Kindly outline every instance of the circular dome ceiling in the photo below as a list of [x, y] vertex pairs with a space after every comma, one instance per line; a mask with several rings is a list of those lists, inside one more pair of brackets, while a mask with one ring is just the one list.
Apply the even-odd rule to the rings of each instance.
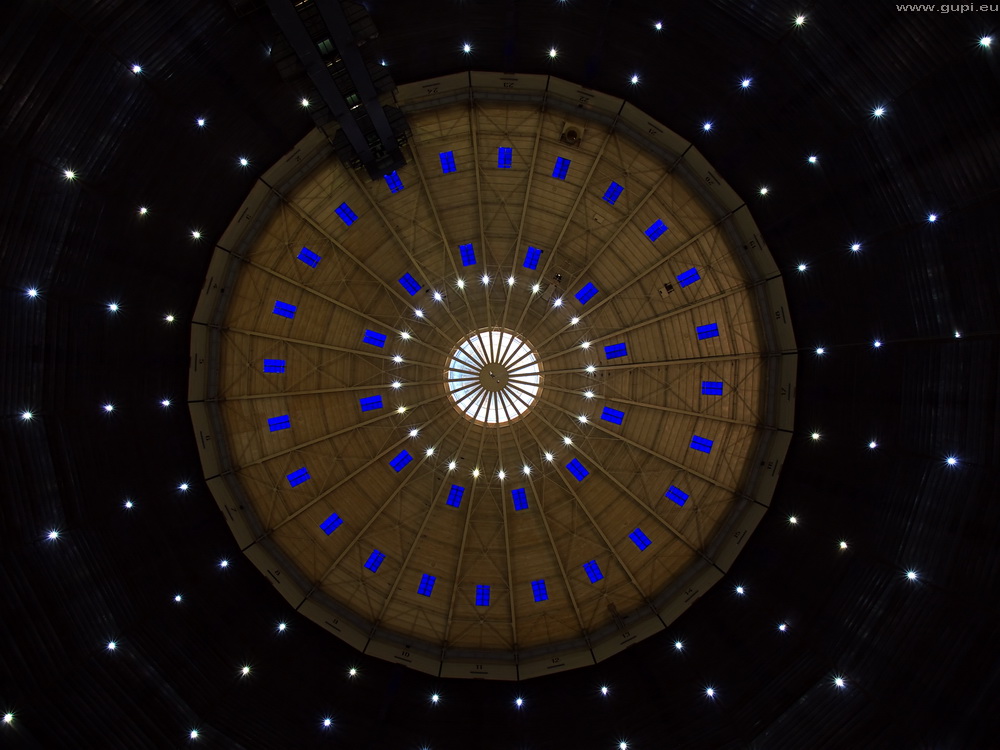
[[323, 134], [314, 133], [260, 181], [219, 245], [199, 309], [193, 340], [192, 412], [210, 485], [245, 552], [300, 611], [361, 650], [435, 674], [512, 679], [593, 663], [666, 626], [723, 574], [766, 509], [788, 442], [796, 361], [780, 280], [747, 211], [692, 147], [622, 102], [547, 77], [495, 77], [481, 82], [460, 77], [404, 87], [398, 94], [410, 128], [405, 167], [371, 183], [335, 159]]

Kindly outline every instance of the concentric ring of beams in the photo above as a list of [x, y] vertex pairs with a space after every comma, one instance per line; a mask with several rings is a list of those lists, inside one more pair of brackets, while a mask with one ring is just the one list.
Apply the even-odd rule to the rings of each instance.
[[[747, 502], [746, 484], [765, 432], [768, 367], [755, 288], [731, 247], [721, 219], [649, 149], [604, 125], [588, 122], [583, 140], [573, 147], [560, 140], [568, 116], [534, 102], [477, 101], [412, 112], [401, 191], [394, 194], [329, 159], [284, 193], [260, 231], [234, 284], [220, 340], [219, 405], [231, 467], [259, 528], [254, 543], [276, 551], [303, 593], [286, 596], [329, 629], [363, 649], [432, 672], [512, 677], [509, 667], [539, 654], [563, 667], [600, 659], [595, 642], [643, 636], [660, 629], [686, 606], [684, 590], [697, 570], [720, 571], [712, 550]], [[297, 306], [294, 320], [272, 314], [275, 299]], [[643, 232], [659, 218], [670, 230], [653, 243]], [[693, 434], [713, 439], [711, 455], [690, 449]], [[457, 246], [472, 242], [477, 264], [463, 267]], [[285, 359], [284, 374], [262, 373], [263, 358]], [[550, 176], [557, 156], [572, 160], [565, 180]], [[680, 289], [675, 276], [696, 267], [701, 281]], [[344, 202], [360, 217], [348, 227], [333, 211]], [[625, 188], [614, 206], [601, 199], [612, 180]], [[690, 494], [683, 508], [664, 496], [672, 484]], [[596, 560], [605, 578], [591, 584], [581, 565]], [[438, 153], [452, 150], [458, 171], [442, 173]], [[296, 260], [302, 246], [323, 257], [315, 268]], [[288, 414], [291, 428], [269, 433], [267, 419]], [[305, 465], [311, 479], [293, 488], [285, 477]], [[512, 168], [497, 168], [497, 148], [513, 148]], [[528, 245], [543, 250], [536, 270], [523, 265]], [[715, 322], [720, 336], [699, 341], [695, 327]], [[377, 573], [363, 567], [374, 548], [386, 555]], [[653, 541], [641, 552], [628, 536], [638, 527]], [[361, 342], [368, 329], [387, 335], [384, 348]], [[722, 396], [702, 396], [702, 381], [725, 383]], [[604, 346], [626, 343], [627, 357], [607, 360]], [[514, 511], [511, 491], [525, 489], [529, 509]], [[319, 525], [334, 512], [344, 523], [327, 536]], [[590, 471], [580, 482], [565, 467], [575, 458]], [[490, 606], [476, 606], [476, 586], [491, 586]], [[421, 287], [412, 297], [397, 280], [409, 272]], [[535, 602], [531, 582], [545, 580], [549, 600]], [[600, 291], [583, 305], [574, 295], [589, 282]], [[437, 578], [431, 597], [417, 593], [424, 574]], [[482, 374], [501, 364], [503, 384], [489, 385]], [[360, 399], [381, 395], [382, 409], [361, 411]], [[404, 449], [413, 460], [397, 473], [389, 464]], [[605, 406], [625, 413], [621, 425], [601, 418]], [[464, 488], [460, 508], [446, 504], [453, 485]]]

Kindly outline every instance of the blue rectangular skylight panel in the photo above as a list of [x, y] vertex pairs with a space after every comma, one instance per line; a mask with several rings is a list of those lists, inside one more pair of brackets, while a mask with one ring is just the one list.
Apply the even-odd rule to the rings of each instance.
[[463, 266], [468, 266], [477, 264], [473, 244], [471, 243], [467, 243], [465, 244], [459, 245], [460, 256]]
[[702, 381], [701, 388], [701, 395], [714, 395], [719, 396], [723, 395], [723, 381]]
[[377, 549], [373, 549], [373, 550], [366, 562], [365, 562], [364, 567], [375, 573], [385, 559], [386, 555]]
[[715, 322], [710, 324], [702, 325], [696, 327], [697, 337], [700, 340], [718, 337], [719, 333], [718, 325]]
[[456, 485], [452, 485], [445, 503], [452, 507], [459, 508], [465, 491], [464, 487]]
[[614, 205], [622, 193], [624, 187], [616, 182], [612, 181], [602, 197], [604, 201], [608, 202], [609, 204]]
[[475, 606], [489, 606], [490, 602], [490, 585], [476, 585], [476, 595]]
[[406, 465], [412, 461], [412, 456], [404, 449], [390, 461], [390, 466], [397, 472], [401, 471]]
[[578, 481], [582, 481], [590, 472], [578, 459], [574, 459], [565, 466]]
[[396, 193], [402, 190], [404, 186], [396, 171], [393, 172], [384, 176], [386, 183], [389, 188], [391, 193]]
[[591, 583], [595, 583], [604, 578], [604, 575], [600, 569], [598, 563], [593, 560], [586, 563], [582, 566], [585, 571], [586, 572]]
[[597, 294], [599, 290], [594, 284], [589, 282], [574, 295], [581, 304], [585, 304]]
[[296, 313], [297, 307], [288, 303], [276, 299], [273, 310], [273, 314], [290, 319], [294, 319]]
[[363, 343], [379, 347], [384, 347], [387, 339], [385, 334], [370, 329], [366, 329], [363, 338]]
[[398, 281], [411, 296], [415, 295], [420, 289], [420, 285], [410, 273], [406, 273]]
[[286, 368], [286, 360], [280, 359], [269, 359], [265, 358], [263, 361], [263, 372], [268, 373], [284, 373]]
[[681, 288], [688, 286], [700, 280], [701, 278], [697, 268], [692, 268], [677, 275], [676, 278]]
[[270, 418], [266, 421], [268, 422], [269, 431], [272, 432], [288, 429], [290, 428], [290, 420], [289, 416], [286, 415]]
[[679, 506], [683, 507], [689, 497], [689, 493], [684, 492], [675, 486], [671, 485], [664, 496], [671, 500]]
[[559, 156], [556, 160], [552, 174], [552, 177], [561, 180], [565, 180], [570, 166], [570, 160]]
[[511, 491], [514, 509], [516, 511], [524, 510], [528, 508], [528, 504], [526, 496], [526, 490], [523, 488], [519, 488]]
[[456, 172], [457, 170], [453, 151], [440, 152], [439, 155], [442, 171], [444, 174]]
[[651, 541], [645, 533], [639, 528], [637, 528], [629, 534], [629, 537], [641, 552], [651, 545]]
[[359, 399], [360, 408], [363, 413], [371, 410], [383, 409], [382, 395], [376, 395], [374, 396], [366, 397]]
[[310, 250], [309, 248], [303, 247], [297, 257], [297, 259], [313, 268], [317, 267], [322, 258], [317, 254]]
[[659, 219], [651, 225], [645, 232], [646, 235], [653, 243], [669, 229], [663, 222], [663, 221]]
[[714, 441], [697, 435], [693, 435], [691, 440], [690, 447], [692, 449], [707, 453], [711, 453], [712, 448]]
[[311, 478], [306, 467], [302, 467], [287, 475], [287, 479], [291, 487], [296, 487]]
[[418, 594], [428, 597], [430, 597], [436, 581], [436, 577], [428, 574], [423, 574], [421, 581], [418, 587]]
[[343, 520], [338, 514], [334, 513], [320, 524], [320, 527], [328, 537], [335, 530], [342, 525]]
[[604, 407], [601, 415], [601, 419], [617, 425], [621, 425], [624, 416], [624, 412], [610, 407]]
[[512, 147], [498, 147], [498, 168], [505, 169], [511, 168], [512, 164]]
[[626, 344], [623, 342], [621, 343], [605, 346], [605, 353], [606, 359], [612, 359], [627, 356], [627, 349]]
[[528, 246], [526, 257], [523, 265], [524, 267], [532, 270], [536, 270], [538, 266], [542, 252], [540, 249]]
[[535, 602], [540, 602], [548, 599], [547, 588], [544, 580], [536, 580], [531, 582], [532, 590]]
[[335, 211], [338, 216], [343, 220], [345, 224], [349, 226], [359, 219], [355, 212], [344, 202]]

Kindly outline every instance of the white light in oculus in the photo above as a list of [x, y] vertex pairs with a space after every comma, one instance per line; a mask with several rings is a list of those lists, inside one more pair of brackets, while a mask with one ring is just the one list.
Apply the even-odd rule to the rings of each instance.
[[555, 298], [553, 301], [553, 306], [556, 307], [560, 307], [562, 304], [562, 298]]
[[833, 679], [834, 685], [838, 688], [844, 688], [846, 683], [843, 677], [838, 676]]
[[917, 572], [914, 570], [907, 570], [906, 573], [906, 578], [911, 581], [917, 580], [918, 576]]
[[798, 15], [795, 19], [795, 25], [800, 26], [804, 24], [806, 19], [804, 15]]
[[882, 344], [881, 340], [877, 339], [874, 339], [872, 343], [873, 348], [881, 348]]
[[596, 367], [593, 365], [588, 365], [585, 369], [586, 373], [592, 374], [596, 371]]
[[742, 595], [741, 596], [745, 594], [745, 588], [741, 585], [739, 585], [735, 587], [735, 591], [738, 595]]
[[446, 383], [452, 402], [464, 415], [476, 423], [491, 426], [509, 423], [526, 413], [538, 399], [541, 383], [541, 367], [536, 353], [525, 339], [510, 331], [499, 329], [485, 329], [470, 334], [461, 340], [449, 358], [445, 375]]
[[430, 447], [425, 450], [425, 454], [428, 458], [429, 457], [433, 456], [435, 449], [432, 447]]
[[778, 630], [781, 632], [787, 632], [788, 627], [786, 623], [782, 623], [778, 625]]
[[462, 289], [464, 289], [465, 283], [463, 279], [457, 279], [456, 284], [457, 288]]
[[124, 503], [124, 508], [129, 510], [133, 508], [134, 504], [132, 500], [126, 500]]
[[947, 465], [952, 466], [953, 466], [957, 465], [958, 461], [957, 457], [951, 456], [947, 456], [946, 461]]
[[536, 283], [532, 285], [531, 289], [533, 293], [538, 293], [540, 290], [540, 285]]
[[24, 421], [28, 421], [32, 420], [34, 416], [31, 411], [25, 411], [21, 413], [20, 418]]
[[563, 439], [563, 443], [568, 446], [573, 444], [572, 443], [572, 438], [569, 436], [564, 436]]
[[740, 84], [742, 89], [747, 89], [751, 86], [752, 80], [751, 78], [746, 78], [742, 79]]
[[399, 381], [394, 381], [390, 384], [392, 388], [397, 390], [401, 388], [403, 384]]
[[247, 676], [251, 673], [251, 669], [249, 665], [243, 665], [240, 670], [240, 674], [243, 676]]
[[544, 455], [545, 460], [550, 462], [554, 460], [554, 456], [551, 452], [546, 452]]
[[523, 474], [528, 475], [530, 475], [532, 470], [530, 465], [523, 465], [522, 470]]
[[636, 85], [639, 83], [639, 77], [637, 74], [633, 74], [629, 79], [631, 84]]
[[584, 398], [588, 399], [592, 399], [595, 395], [593, 391], [588, 390], [583, 392], [583, 394]]
[[884, 116], [886, 111], [885, 107], [881, 106], [878, 106], [873, 109], [871, 113], [872, 117], [876, 118], [880, 118]]
[[104, 404], [102, 408], [106, 413], [110, 413], [114, 411], [114, 405], [110, 403], [106, 404]]
[[200, 127], [204, 127], [206, 123], [206, 119], [204, 118], [199, 118], [195, 121], [199, 128]]
[[714, 698], [715, 694], [715, 691], [713, 687], [708, 687], [705, 691], [706, 696], [710, 698]]
[[322, 723], [323, 727], [328, 727], [332, 726], [332, 719], [330, 718], [324, 718]]
[[796, 525], [798, 524], [798, 520], [796, 516], [790, 516], [788, 519], [788, 523], [791, 525]]
[[937, 221], [938, 217], [938, 215], [934, 213], [930, 213], [927, 217], [927, 221], [931, 223], [933, 223]]
[[484, 285], [488, 285], [490, 281], [490, 278], [488, 274], [483, 274], [481, 278], [481, 283]]
[[870, 449], [874, 449], [878, 447], [878, 443], [874, 440], [873, 440], [868, 443], [868, 448]]
[[458, 464], [454, 461], [450, 461], [448, 465], [449, 470], [455, 470]]
[[861, 243], [853, 243], [850, 247], [851, 251], [856, 252], [860, 251], [861, 247]]
[[179, 491], [185, 492], [189, 490], [189, 484], [185, 483], [183, 483], [178, 486]]
[[839, 549], [844, 550], [848, 549], [848, 544], [845, 540], [841, 540], [839, 543]]
[[178, 603], [182, 602], [183, 598], [181, 594], [176, 594], [174, 598], [174, 601]]
[[171, 405], [171, 401], [168, 399], [162, 399], [160, 403], [162, 407], [168, 407]]
[[139, 64], [134, 64], [131, 68], [132, 73], [137, 75], [141, 73], [142, 72], [142, 68]]
[[283, 622], [279, 622], [277, 629], [279, 632], [283, 632], [287, 630], [287, 623]]
[[430, 696], [430, 701], [435, 704], [436, 704], [440, 701], [440, 697], [439, 694], [435, 693]]
[[350, 677], [356, 677], [358, 673], [358, 672], [357, 668], [353, 667], [351, 667], [348, 673]]
[[73, 170], [67, 169], [63, 173], [65, 179], [69, 180], [73, 180], [76, 178], [76, 174]]
[[467, 43], [464, 43], [462, 47], [462, 51], [467, 54], [471, 52], [472, 48], [471, 44]]
[[196, 240], [201, 238], [202, 236], [201, 232], [197, 230], [193, 230], [191, 233], [191, 237]]
[[32, 287], [25, 290], [25, 294], [30, 298], [37, 298], [39, 293], [37, 288]]
[[408, 340], [412, 337], [410, 333], [406, 331], [402, 331], [400, 334], [400, 338], [403, 340]]
[[811, 164], [817, 164], [818, 162], [818, 157], [815, 155], [810, 155], [807, 159], [807, 161]]
[[194, 740], [198, 738], [199, 736], [199, 731], [196, 729], [192, 729], [189, 734], [190, 739]]
[[517, 697], [514, 702], [517, 708], [521, 708], [522, 707], [524, 702], [522, 698], [521, 697]]
[[114, 313], [120, 312], [119, 311], [119, 307], [118, 303], [113, 302], [108, 304], [108, 311]]
[[759, 189], [759, 194], [763, 196], [767, 195], [769, 192], [769, 188], [766, 186], [764, 186]]
[[557, 48], [553, 47], [549, 50], [548, 54], [550, 58], [554, 59], [558, 56], [558, 52]]
[[654, 29], [658, 31], [662, 30], [663, 26], [662, 22], [658, 21], [654, 23]]
[[109, 641], [106, 646], [107, 650], [112, 651], [116, 650], [117, 648], [117, 643], [114, 641]]
[[55, 540], [59, 538], [60, 534], [58, 530], [50, 530], [47, 535], [48, 540]]
[[979, 39], [979, 45], [985, 48], [989, 48], [992, 43], [992, 36], [984, 36]]
[[403, 363], [403, 357], [399, 355], [394, 355], [392, 359], [394, 360], [392, 361], [398, 364]]
[[713, 126], [713, 124], [711, 121], [707, 121], [703, 123], [702, 128], [706, 132], [711, 130]]
[[249, 161], [248, 159], [244, 157], [240, 157], [239, 162], [240, 166], [245, 167], [249, 166]]
[[3, 724], [11, 724], [14, 718], [14, 713], [8, 712], [3, 715]]
[[684, 646], [683, 642], [679, 640], [678, 640], [674, 642], [674, 646], [675, 650], [679, 651], [683, 650]]
[[433, 294], [433, 299], [438, 302], [441, 302], [443, 298], [440, 292], [436, 291]]
[[419, 309], [415, 309], [414, 312], [415, 316], [419, 318], [423, 318], [424, 314], [423, 310]]
[[406, 407], [401, 405], [396, 410], [398, 414], [404, 414], [406, 411]]
[[219, 564], [220, 568], [227, 568], [229, 565], [229, 561], [226, 559], [220, 559]]
[[623, 741], [620, 741], [618, 746], [619, 750], [628, 750], [628, 745], [626, 741], [622, 740]]
[[144, 215], [148, 214], [148, 207], [144, 206], [140, 206], [138, 210], [139, 215]]
[[500, 480], [504, 480], [506, 477], [506, 473], [503, 469], [499, 470], [497, 476]]
[[955, 331], [954, 333], [954, 337], [957, 339], [962, 337], [962, 335], [959, 331]]
[[825, 354], [825, 348], [823, 347], [819, 347], [815, 350], [817, 355], [821, 355]]
[[418, 436], [419, 432], [418, 428], [414, 428], [409, 431], [409, 437], [414, 438]]
[[308, 99], [307, 98], [303, 98], [300, 103], [302, 107], [306, 108], [309, 107], [310, 103]]
[[807, 268], [807, 264], [803, 263], [800, 263], [797, 267], [797, 271], [804, 272]]
[[603, 696], [607, 696], [609, 694], [609, 690], [608, 686], [601, 686], [600, 691]]

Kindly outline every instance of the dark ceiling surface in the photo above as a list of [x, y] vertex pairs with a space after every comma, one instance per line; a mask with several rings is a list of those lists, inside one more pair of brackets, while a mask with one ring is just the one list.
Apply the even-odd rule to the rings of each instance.
[[295, 613], [241, 555], [205, 486], [185, 406], [189, 320], [212, 246], [258, 175], [313, 126], [298, 102], [304, 91], [282, 81], [266, 52], [274, 30], [264, 10], [240, 17], [226, 2], [12, 2], [0, 8], [0, 266], [3, 279], [0, 713], [15, 713], [0, 729], [2, 747], [177, 747], [192, 742], [204, 747], [539, 748], [660, 748], [995, 747], [1000, 688], [998, 410], [1000, 50], [977, 42], [996, 31], [1000, 12], [901, 12], [892, 3], [616, 2], [371, 2], [367, 6], [381, 35], [363, 48], [369, 59], [385, 58], [398, 83], [465, 69], [548, 72], [628, 99], [695, 143], [750, 205], [785, 279], [801, 355], [796, 433], [771, 510], [726, 579], [664, 633], [592, 668], [518, 684], [442, 681], [359, 655]]

